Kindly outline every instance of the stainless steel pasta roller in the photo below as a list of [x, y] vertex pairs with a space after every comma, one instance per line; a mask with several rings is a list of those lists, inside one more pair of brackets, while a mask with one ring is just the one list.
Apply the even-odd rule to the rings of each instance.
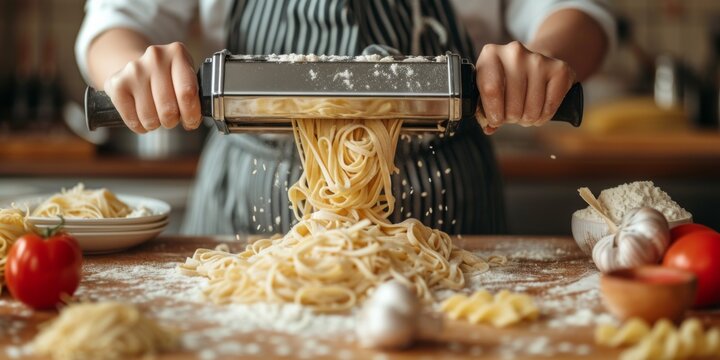
[[[232, 55], [224, 49], [205, 60], [198, 71], [199, 92], [203, 117], [213, 120], [221, 133], [291, 131], [291, 121], [295, 119], [403, 119], [403, 131], [438, 132], [452, 132], [463, 118], [473, 117], [478, 110], [479, 94], [475, 80], [475, 69], [472, 62], [452, 53], [435, 57], [414, 57], [367, 55], [357, 57], [301, 55], [274, 55], [260, 56]], [[89, 129], [125, 126], [106, 93], [88, 88], [85, 95], [86, 120]], [[574, 84], [552, 119], [580, 126], [583, 112], [583, 92], [580, 84]]]

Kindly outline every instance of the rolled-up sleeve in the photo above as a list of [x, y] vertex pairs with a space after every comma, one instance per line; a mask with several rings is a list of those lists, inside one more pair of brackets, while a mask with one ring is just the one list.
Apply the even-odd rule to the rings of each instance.
[[515, 38], [523, 42], [527, 42], [533, 39], [542, 23], [551, 15], [557, 11], [565, 9], [576, 9], [583, 12], [592, 18], [601, 26], [607, 37], [609, 45], [609, 49], [614, 49], [617, 43], [616, 24], [608, 2], [600, 0], [509, 0], [507, 6], [505, 16], [508, 32]]
[[154, 44], [163, 44], [183, 40], [186, 35], [188, 26], [197, 10], [198, 0], [88, 0], [85, 6], [85, 16], [76, 40], [75, 47], [76, 60], [84, 78], [88, 82], [87, 59], [87, 50], [94, 39], [107, 30], [115, 28], [126, 28], [140, 32]]

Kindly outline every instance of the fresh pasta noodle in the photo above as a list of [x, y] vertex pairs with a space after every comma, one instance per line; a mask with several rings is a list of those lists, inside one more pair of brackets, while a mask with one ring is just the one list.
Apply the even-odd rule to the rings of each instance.
[[68, 190], [63, 189], [61, 193], [53, 195], [35, 208], [31, 215], [41, 217], [55, 217], [62, 216], [68, 218], [96, 219], [109, 218], [120, 218], [127, 217], [133, 211], [130, 207], [119, 199], [110, 191], [106, 189], [90, 190], [86, 190], [83, 184], [81, 183]]
[[0, 209], [0, 293], [1, 295], [4, 282], [4, 271], [8, 253], [11, 247], [18, 238], [26, 233], [30, 230], [29, 226], [25, 220], [26, 216], [26, 213], [18, 209], [9, 209]]
[[701, 321], [696, 318], [689, 318], [684, 321], [678, 329], [668, 320], [664, 319], [660, 320], [651, 328], [641, 319], [631, 319], [620, 328], [609, 325], [603, 325], [596, 328], [596, 344], [617, 347], [627, 345], [633, 345], [621, 353], [620, 360], [681, 359], [716, 357], [720, 357], [720, 328], [714, 327], [704, 331]]
[[[208, 298], [218, 303], [236, 302], [245, 303], [264, 301], [302, 304], [319, 311], [342, 311], [353, 307], [380, 283], [394, 279], [412, 288], [422, 300], [430, 303], [434, 289], [461, 289], [465, 283], [464, 273], [486, 271], [490, 265], [487, 261], [453, 246], [451, 239], [446, 233], [426, 227], [418, 220], [412, 218], [395, 225], [388, 220], [395, 206], [395, 200], [391, 192], [391, 174], [399, 170], [393, 164], [402, 122], [397, 120], [294, 120], [292, 126], [303, 168], [302, 176], [287, 192], [298, 222], [285, 236], [255, 241], [239, 254], [201, 248], [178, 269], [184, 274], [209, 277], [209, 285], [202, 290]], [[297, 111], [333, 112], [334, 103], [318, 110], [316, 101], [312, 109], [303, 108], [304, 102], [296, 102]], [[387, 111], [381, 107], [367, 111]], [[503, 258], [496, 258], [495, 262], [503, 262]]]
[[163, 328], [150, 319], [146, 318], [135, 306], [112, 302], [86, 303], [69, 305], [61, 311], [60, 315], [44, 327], [31, 344], [33, 353], [40, 356], [50, 356], [55, 359], [64, 360], [96, 360], [138, 358], [173, 350], [178, 344], [177, 337], [174, 333]]
[[513, 293], [506, 290], [502, 290], [494, 296], [486, 290], [479, 290], [470, 296], [459, 294], [453, 295], [442, 303], [440, 308], [450, 319], [459, 320], [463, 319], [473, 324], [488, 323], [496, 327], [503, 327], [520, 322], [524, 320], [534, 320], [538, 318], [539, 314], [539, 310], [531, 297], [525, 294]]

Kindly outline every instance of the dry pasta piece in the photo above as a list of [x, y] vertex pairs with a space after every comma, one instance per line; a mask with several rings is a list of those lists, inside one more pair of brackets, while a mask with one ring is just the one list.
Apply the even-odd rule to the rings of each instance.
[[102, 303], [87, 303], [70, 305], [63, 309], [58, 317], [47, 324], [36, 337], [31, 344], [32, 351], [38, 356], [50, 356], [54, 359], [65, 360], [95, 360], [136, 358], [153, 355], [172, 350], [178, 345], [177, 335], [146, 318], [135, 306], [112, 302]]
[[668, 319], [661, 319], [651, 328], [641, 319], [632, 319], [628, 321], [620, 328], [610, 325], [601, 325], [596, 328], [595, 338], [597, 344], [615, 347], [633, 345], [621, 353], [620, 360], [669, 359], [678, 359], [720, 357], [720, 329], [714, 327], [705, 331], [700, 321], [695, 318], [689, 318], [684, 321], [678, 329]]
[[626, 322], [621, 328], [608, 324], [602, 324], [597, 326], [595, 332], [595, 341], [597, 344], [612, 347], [616, 347], [628, 345], [633, 345], [639, 342], [650, 333], [650, 328], [644, 320], [633, 318]]
[[504, 289], [494, 296], [484, 289], [476, 292], [469, 297], [463, 294], [456, 294], [447, 299], [441, 304], [440, 309], [450, 318], [456, 320], [464, 319], [473, 324], [488, 323], [496, 327], [503, 327], [520, 322], [524, 320], [535, 320], [539, 315], [539, 310], [531, 297], [525, 294], [513, 293]]
[[[427, 304], [433, 300], [433, 291], [439, 289], [459, 290], [465, 286], [465, 273], [486, 271], [492, 265], [500, 265], [506, 261], [504, 257], [494, 257], [490, 262], [454, 246], [448, 234], [425, 226], [418, 219], [409, 219], [394, 225], [389, 219], [395, 208], [395, 199], [392, 194], [391, 173], [399, 171], [393, 162], [402, 124], [400, 120], [326, 120], [305, 119], [293, 121], [292, 126], [303, 169], [300, 179], [287, 192], [298, 222], [285, 236], [255, 241], [238, 254], [215, 250], [199, 249], [178, 268], [183, 274], [208, 277], [210, 283], [202, 290], [206, 297], [217, 303], [283, 302], [305, 305], [317, 311], [344, 311], [353, 307], [379, 284], [394, 279], [410, 287]], [[253, 103], [274, 114], [282, 110], [306, 114], [329, 114], [345, 112], [342, 102], [291, 101], [287, 103]], [[382, 101], [370, 103], [359, 111], [363, 114], [389, 114], [390, 109]]]

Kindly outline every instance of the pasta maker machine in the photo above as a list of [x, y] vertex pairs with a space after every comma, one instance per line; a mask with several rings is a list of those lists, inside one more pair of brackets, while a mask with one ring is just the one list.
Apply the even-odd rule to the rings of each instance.
[[[479, 95], [475, 79], [475, 69], [472, 62], [454, 53], [433, 57], [412, 57], [367, 55], [354, 57], [302, 55], [271, 55], [261, 56], [233, 55], [223, 50], [206, 59], [197, 71], [202, 116], [213, 121], [221, 133], [291, 131], [291, 121], [295, 119], [403, 119], [403, 131], [434, 132], [452, 132], [463, 118], [474, 117], [479, 108]], [[88, 88], [85, 95], [86, 122], [89, 129], [125, 126], [106, 93]], [[579, 126], [582, 120], [583, 108], [583, 92], [579, 82], [571, 88], [552, 120]]]

